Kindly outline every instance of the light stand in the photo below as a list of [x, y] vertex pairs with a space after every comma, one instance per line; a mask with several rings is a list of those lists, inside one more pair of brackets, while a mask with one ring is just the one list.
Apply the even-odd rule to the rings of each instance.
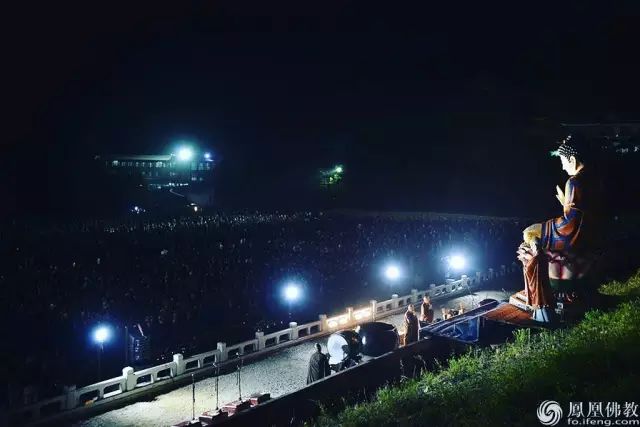
[[239, 392], [239, 401], [242, 401], [241, 384], [241, 371], [242, 367], [243, 359], [240, 359], [240, 361], [237, 367], [236, 376], [237, 383]]
[[104, 347], [103, 343], [101, 342], [99, 345], [98, 349], [97, 362], [98, 377], [97, 380], [98, 382], [101, 381], [101, 358]]
[[195, 420], [195, 375], [193, 374], [191, 374], [192, 380], [192, 420]]
[[126, 324], [124, 327], [124, 340], [125, 360], [125, 366], [129, 366], [129, 353], [128, 349], [129, 339], [128, 327]]
[[215, 384], [216, 402], [215, 411], [219, 413], [219, 367], [214, 361], [215, 375]]

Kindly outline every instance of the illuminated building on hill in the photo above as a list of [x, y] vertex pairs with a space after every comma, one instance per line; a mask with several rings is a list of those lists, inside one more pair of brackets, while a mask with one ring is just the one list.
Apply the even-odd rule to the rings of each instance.
[[110, 174], [140, 178], [148, 184], [150, 188], [157, 188], [190, 185], [209, 181], [212, 175], [215, 164], [210, 153], [194, 153], [188, 149], [182, 149], [175, 154], [159, 155], [119, 155], [97, 156], [97, 160], [102, 161], [103, 165]]

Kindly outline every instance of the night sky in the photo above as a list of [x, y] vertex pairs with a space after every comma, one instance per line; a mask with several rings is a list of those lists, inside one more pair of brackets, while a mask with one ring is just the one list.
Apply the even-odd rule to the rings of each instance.
[[309, 189], [317, 168], [344, 163], [348, 179], [342, 206], [395, 210], [428, 210], [498, 214], [543, 214], [556, 207], [554, 186], [565, 181], [558, 160], [547, 155], [562, 132], [560, 122], [640, 121], [639, 9], [629, 2], [540, 2], [489, 6], [485, 2], [413, 5], [390, 2], [294, 2], [290, 3], [209, 1], [117, 5], [113, 3], [64, 6], [48, 2], [5, 12], [3, 70], [5, 115], [3, 185], [5, 212], [48, 216], [71, 211], [100, 199], [94, 192], [91, 158], [98, 153], [165, 153], [174, 141], [187, 139], [211, 148], [220, 161], [215, 183], [221, 207], [299, 208], [316, 206], [317, 194]]

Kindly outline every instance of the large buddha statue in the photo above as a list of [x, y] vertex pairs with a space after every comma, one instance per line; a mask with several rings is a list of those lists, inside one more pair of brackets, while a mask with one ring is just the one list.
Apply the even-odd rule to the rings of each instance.
[[523, 232], [523, 241], [518, 250], [518, 258], [524, 265], [525, 292], [527, 304], [534, 309], [534, 318], [541, 321], [551, 321], [555, 309], [555, 301], [559, 297], [568, 302], [584, 291], [584, 280], [589, 270], [598, 232], [598, 216], [596, 206], [599, 200], [599, 183], [596, 179], [586, 140], [576, 136], [568, 136], [553, 154], [560, 158], [562, 168], [569, 176], [563, 189], [556, 185], [556, 197], [562, 207], [562, 215], [528, 227]]

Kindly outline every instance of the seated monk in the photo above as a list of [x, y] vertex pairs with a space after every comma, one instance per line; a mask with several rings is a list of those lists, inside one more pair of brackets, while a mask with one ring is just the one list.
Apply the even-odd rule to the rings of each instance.
[[[587, 142], [581, 139], [569, 136], [554, 154], [560, 157], [562, 168], [570, 176], [563, 190], [556, 186], [556, 197], [563, 207], [563, 215], [529, 227], [523, 231], [524, 243], [518, 248], [518, 259], [523, 263], [527, 303], [537, 310], [552, 309], [555, 305], [554, 294], [568, 301], [584, 288], [583, 281], [590, 267], [597, 229], [597, 208], [599, 187], [592, 169], [587, 164]], [[544, 319], [550, 310], [545, 313], [534, 312], [534, 317], [541, 314]]]

